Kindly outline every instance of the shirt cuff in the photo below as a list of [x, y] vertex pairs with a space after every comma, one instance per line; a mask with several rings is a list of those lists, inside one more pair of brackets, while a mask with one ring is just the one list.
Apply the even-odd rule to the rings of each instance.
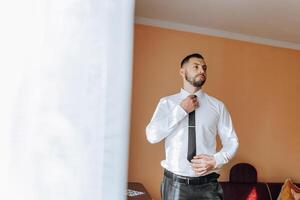
[[172, 128], [174, 126], [180, 121], [187, 115], [187, 112], [179, 105], [177, 105], [173, 110], [171, 114], [171, 116], [170, 120], [168, 124], [168, 128]]
[[215, 159], [216, 165], [215, 163], [214, 169], [219, 169], [225, 164], [223, 156], [221, 152], [219, 152], [213, 155]]
[[174, 110], [173, 115], [174, 113], [175, 118], [180, 120], [184, 118], [188, 113], [179, 105], [177, 105]]

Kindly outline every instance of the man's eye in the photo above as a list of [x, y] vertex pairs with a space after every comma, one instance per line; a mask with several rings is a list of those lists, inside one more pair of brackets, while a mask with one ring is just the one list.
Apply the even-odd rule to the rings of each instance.
[[198, 69], [198, 66], [194, 66], [195, 69]]

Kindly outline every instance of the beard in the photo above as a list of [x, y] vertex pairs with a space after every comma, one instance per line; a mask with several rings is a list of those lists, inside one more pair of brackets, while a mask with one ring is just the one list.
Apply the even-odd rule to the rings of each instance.
[[204, 84], [206, 80], [206, 76], [204, 75], [203, 74], [204, 78], [203, 80], [199, 79], [201, 80], [196, 80], [197, 76], [200, 76], [200, 74], [197, 75], [193, 77], [189, 76], [186, 72], [185, 75], [185, 77], [186, 81], [190, 83], [192, 85], [197, 88], [201, 88]]

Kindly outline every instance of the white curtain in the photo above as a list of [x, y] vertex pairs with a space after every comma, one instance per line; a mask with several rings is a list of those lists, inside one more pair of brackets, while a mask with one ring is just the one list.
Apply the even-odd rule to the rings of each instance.
[[13, 200], [115, 200], [126, 199], [128, 143], [130, 112], [132, 51], [134, 0], [2, 0], [0, 4], [0, 92], [1, 96], [0, 103], [0, 199]]

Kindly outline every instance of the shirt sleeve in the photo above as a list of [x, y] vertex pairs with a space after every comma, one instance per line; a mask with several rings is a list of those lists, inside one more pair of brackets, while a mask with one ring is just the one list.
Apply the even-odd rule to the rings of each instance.
[[162, 98], [158, 104], [151, 120], [149, 124], [147, 125], [146, 130], [146, 134], [147, 140], [151, 143], [157, 143], [159, 142], [170, 134], [171, 134], [173, 130], [177, 127], [178, 123], [187, 116], [187, 112], [179, 105], [170, 104], [166, 98]]
[[215, 168], [219, 169], [220, 168], [231, 160], [236, 153], [239, 145], [237, 136], [232, 123], [231, 117], [225, 106], [222, 103], [221, 107], [220, 116], [218, 124], [218, 133], [220, 137], [222, 145], [222, 149], [214, 155], [216, 162]]

